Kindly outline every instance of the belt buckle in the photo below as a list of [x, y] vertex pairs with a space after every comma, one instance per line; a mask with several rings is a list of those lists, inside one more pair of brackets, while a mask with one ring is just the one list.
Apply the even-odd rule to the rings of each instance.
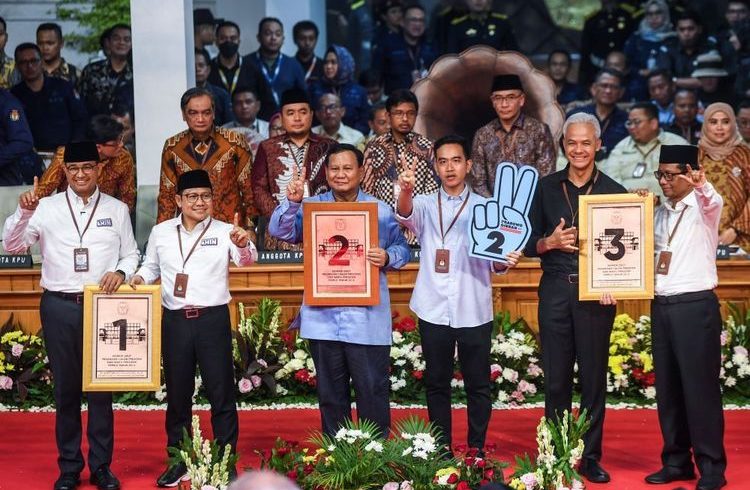
[[200, 313], [199, 309], [195, 308], [185, 308], [184, 310], [185, 318], [188, 319], [192, 319], [200, 317]]
[[568, 274], [567, 277], [568, 282], [571, 284], [575, 284], [579, 282], [579, 274]]

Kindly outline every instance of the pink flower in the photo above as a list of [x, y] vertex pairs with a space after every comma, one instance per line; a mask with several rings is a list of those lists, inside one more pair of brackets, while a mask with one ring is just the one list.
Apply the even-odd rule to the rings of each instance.
[[584, 490], [585, 486], [581, 480], [573, 480], [571, 486], [571, 490]]
[[257, 388], [261, 386], [262, 382], [262, 380], [260, 376], [256, 375], [251, 375], [250, 380], [254, 388]]
[[13, 386], [13, 381], [10, 377], [6, 376], [0, 376], [0, 390], [10, 390]]
[[[747, 357], [748, 355], [748, 351], [745, 347], [741, 346], [735, 346], [733, 350], [734, 354]], [[15, 347], [15, 345], [14, 344], [14, 349]], [[20, 345], [18, 344], [16, 344], [16, 345]]]
[[382, 488], [382, 490], [399, 490], [399, 483], [395, 482], [387, 482]]
[[521, 380], [518, 385], [518, 390], [523, 393], [534, 394], [536, 394], [537, 390], [535, 385], [526, 381], [527, 380]]
[[257, 363], [263, 367], [263, 368], [267, 368], [268, 366], [267, 362], [265, 360], [261, 359], [257, 359]]
[[240, 393], [247, 393], [253, 390], [253, 385], [251, 381], [244, 377], [238, 382], [238, 386]]
[[527, 490], [533, 490], [537, 488], [538, 482], [535, 473], [526, 473], [520, 477], [521, 482], [526, 486]]
[[515, 400], [519, 402], [524, 402], [525, 398], [522, 392], [518, 390], [515, 390], [511, 395], [511, 399]]
[[722, 330], [720, 337], [720, 342], [721, 346], [725, 346], [727, 344], [728, 338], [728, 331], [726, 330]]
[[22, 344], [14, 343], [11, 350], [13, 356], [16, 357], [20, 357], [24, 349], [24, 348]]
[[529, 365], [527, 369], [527, 373], [528, 375], [533, 377], [537, 377], [542, 374], [542, 370], [537, 364], [533, 363], [529, 364]]

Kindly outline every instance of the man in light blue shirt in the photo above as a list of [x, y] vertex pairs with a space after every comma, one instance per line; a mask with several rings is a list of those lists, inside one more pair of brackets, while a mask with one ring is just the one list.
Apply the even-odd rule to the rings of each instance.
[[[305, 199], [305, 202], [335, 202], [373, 201], [378, 203], [378, 227], [379, 247], [367, 250], [366, 257], [370, 263], [380, 268], [379, 279], [380, 304], [373, 306], [336, 306], [316, 307], [303, 304], [300, 311], [301, 336], [309, 341], [317, 376], [317, 388], [323, 431], [332, 436], [346, 420], [351, 418], [350, 379], [354, 387], [359, 419], [369, 419], [378, 426], [383, 436], [387, 437], [390, 424], [389, 392], [390, 388], [389, 374], [391, 334], [391, 313], [388, 287], [385, 270], [399, 269], [409, 261], [410, 253], [407, 243], [389, 206], [360, 189], [363, 167], [363, 155], [355, 146], [340, 143], [331, 149], [324, 162], [329, 192]], [[278, 204], [270, 219], [269, 232], [279, 239], [292, 243], [302, 242], [303, 197], [306, 169], [302, 168], [301, 174], [294, 172], [286, 190], [287, 199]]]
[[516, 265], [521, 252], [508, 253], [509, 265], [470, 257], [471, 240], [466, 230], [473, 214], [473, 205], [486, 202], [485, 198], [471, 191], [465, 180], [473, 164], [467, 157], [467, 141], [464, 137], [452, 135], [441, 138], [435, 142], [435, 170], [443, 184], [437, 193], [413, 197], [415, 173], [409, 165], [399, 176], [400, 191], [397, 220], [417, 236], [421, 245], [420, 266], [409, 307], [418, 315], [422, 350], [426, 362], [425, 379], [429, 419], [442, 431], [442, 442], [451, 447], [451, 384], [456, 344], [468, 403], [468, 445], [481, 451], [484, 445], [492, 407], [490, 376], [490, 352], [493, 321], [492, 272], [503, 272]]

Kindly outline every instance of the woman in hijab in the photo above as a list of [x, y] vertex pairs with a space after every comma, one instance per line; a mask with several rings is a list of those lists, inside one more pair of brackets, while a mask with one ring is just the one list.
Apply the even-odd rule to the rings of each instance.
[[750, 252], [750, 148], [744, 146], [738, 130], [734, 112], [727, 103], [715, 103], [708, 106], [704, 113], [704, 120], [699, 143], [699, 163], [704, 169], [707, 181], [711, 183], [724, 199], [724, 204], [719, 229], [719, 242], [724, 245], [737, 244], [746, 252]]
[[323, 94], [332, 93], [338, 95], [346, 111], [343, 120], [344, 124], [365, 134], [369, 131], [368, 122], [369, 105], [366, 90], [353, 80], [355, 69], [354, 59], [346, 48], [334, 44], [329, 47], [324, 58], [324, 76], [320, 79], [313, 81], [310, 87], [310, 92], [313, 104], [317, 108], [319, 99]]
[[662, 47], [667, 48], [674, 46], [679, 42], [670, 20], [669, 8], [665, 0], [649, 0], [645, 3], [644, 10], [645, 14], [637, 31], [632, 34], [625, 43], [623, 50], [626, 56], [628, 65], [638, 81], [638, 100], [648, 100], [647, 78], [651, 72], [657, 68], [657, 59]]

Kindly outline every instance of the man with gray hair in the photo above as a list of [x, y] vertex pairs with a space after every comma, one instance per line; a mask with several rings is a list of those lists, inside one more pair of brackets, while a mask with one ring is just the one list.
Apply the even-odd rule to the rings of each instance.
[[579, 301], [578, 296], [578, 197], [583, 195], [625, 193], [625, 188], [597, 169], [595, 162], [596, 153], [601, 147], [601, 129], [597, 116], [587, 113], [577, 113], [568, 117], [563, 127], [563, 147], [568, 163], [564, 169], [539, 179], [529, 216], [532, 232], [524, 252], [526, 256], [541, 258], [543, 273], [538, 291], [539, 301], [538, 313], [545, 381], [545, 416], [549, 418], [560, 417], [565, 410], [571, 411], [574, 371], [574, 363], [578, 363], [578, 375], [582, 389], [581, 408], [586, 409], [591, 420], [591, 427], [584, 437], [585, 446], [580, 473], [592, 482], [601, 483], [610, 481], [609, 475], [600, 465], [606, 390], [606, 379], [610, 335], [615, 315], [615, 301], [609, 293], [603, 293], [599, 301]]
[[258, 470], [245, 473], [230, 486], [228, 490], [299, 490], [298, 486], [288, 478], [272, 471], [264, 470]]

